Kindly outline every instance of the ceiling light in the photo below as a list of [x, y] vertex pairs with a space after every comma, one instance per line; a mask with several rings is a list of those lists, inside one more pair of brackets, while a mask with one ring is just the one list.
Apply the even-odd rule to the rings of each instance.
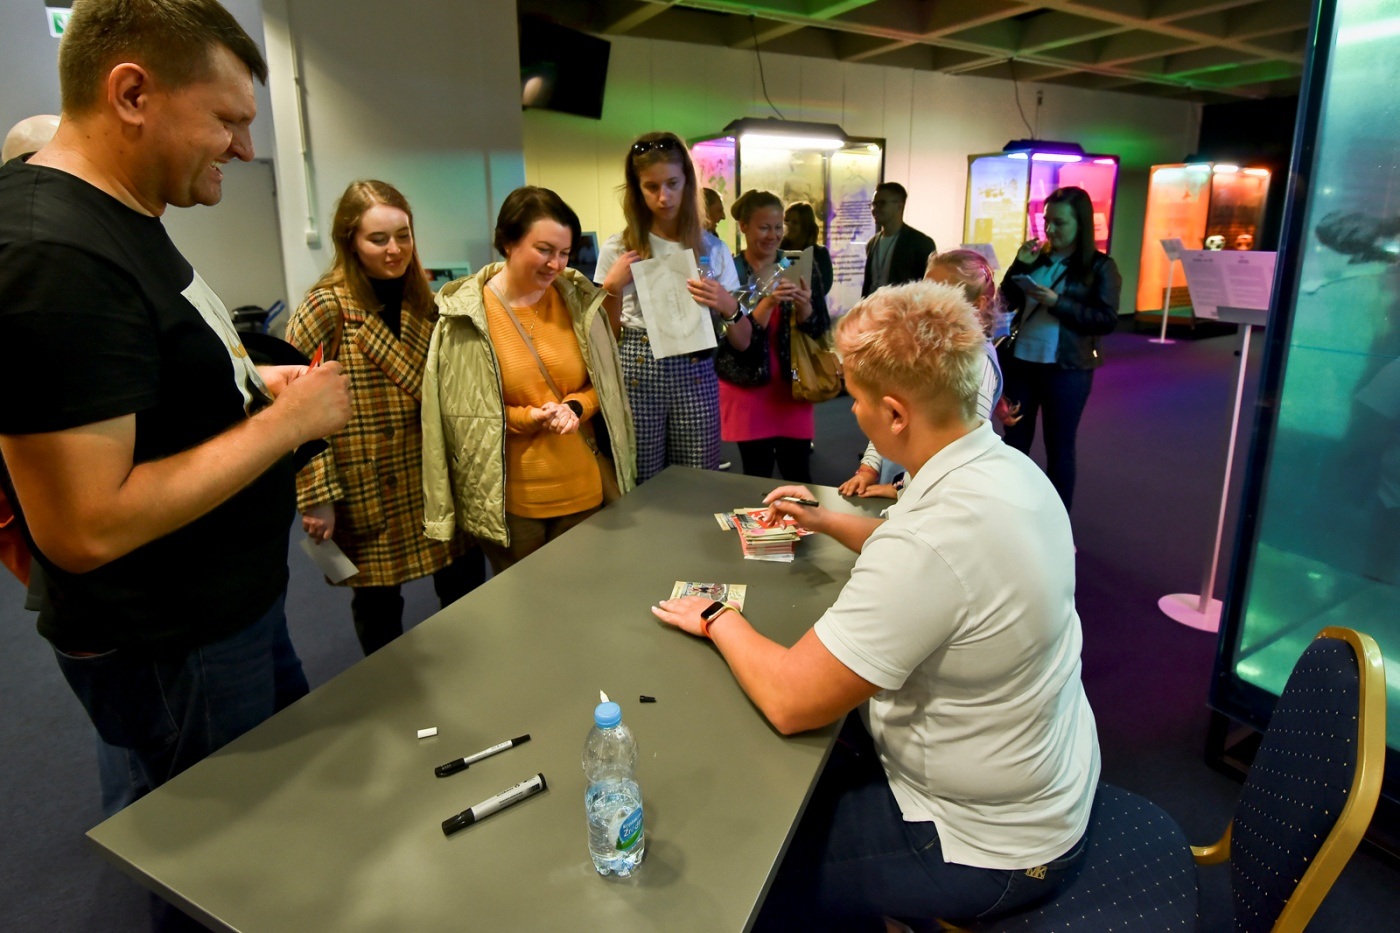
[[725, 133], [737, 137], [741, 145], [786, 149], [805, 149], [831, 151], [843, 148], [847, 142], [846, 133], [836, 124], [781, 120], [769, 118], [742, 118], [733, 121], [724, 128]]

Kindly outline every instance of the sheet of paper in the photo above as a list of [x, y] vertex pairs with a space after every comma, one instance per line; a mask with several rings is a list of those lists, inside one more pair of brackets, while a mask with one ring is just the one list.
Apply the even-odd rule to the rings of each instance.
[[709, 309], [693, 300], [686, 286], [686, 280], [699, 277], [697, 262], [691, 249], [637, 262], [631, 266], [642, 316], [647, 326], [649, 343], [654, 357], [658, 359], [716, 348], [717, 344]]
[[338, 583], [358, 573], [358, 569], [332, 539], [318, 543], [309, 537], [304, 537], [300, 543], [302, 549], [330, 582]]
[[1182, 250], [1181, 256], [1191, 296], [1194, 313], [1197, 317], [1219, 319], [1218, 307], [1222, 305], [1238, 308], [1267, 310], [1270, 304], [1276, 253], [1268, 251], [1232, 251]]
[[1170, 261], [1174, 261], [1181, 258], [1181, 254], [1184, 248], [1182, 241], [1178, 238], [1165, 238], [1160, 240], [1160, 244]]
[[962, 243], [959, 248], [970, 250], [983, 256], [988, 262], [991, 268], [994, 273], [1000, 270], [1000, 264], [995, 252], [993, 245], [989, 243]]

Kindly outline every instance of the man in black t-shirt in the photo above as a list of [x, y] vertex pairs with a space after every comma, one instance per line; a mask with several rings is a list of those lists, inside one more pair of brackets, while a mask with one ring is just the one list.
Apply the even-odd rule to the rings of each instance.
[[0, 166], [0, 453], [48, 589], [38, 628], [54, 647], [60, 667], [105, 742], [131, 750], [146, 785], [155, 787], [267, 717], [307, 688], [285, 624], [286, 542], [294, 507], [292, 450], [342, 428], [350, 414], [348, 383], [338, 367], [255, 367], [222, 304], [169, 240], [159, 218], [167, 207], [218, 203], [224, 162], [252, 159], [253, 79], [266, 80], [266, 65], [252, 40], [216, 0], [87, 0], [76, 7], [59, 48], [62, 120], [53, 141], [29, 160]]

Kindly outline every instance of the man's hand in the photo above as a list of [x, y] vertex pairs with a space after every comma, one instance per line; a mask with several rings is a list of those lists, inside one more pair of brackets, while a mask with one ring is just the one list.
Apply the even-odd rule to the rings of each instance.
[[295, 448], [308, 441], [333, 435], [345, 426], [350, 419], [352, 412], [349, 381], [338, 361], [329, 361], [313, 369], [306, 370], [285, 384], [275, 398], [273, 406], [265, 412], [287, 419], [296, 434]]
[[268, 388], [271, 395], [275, 398], [293, 381], [309, 369], [304, 365], [284, 365], [282, 366], [257, 366], [258, 371]]
[[692, 595], [673, 599], [663, 600], [650, 609], [654, 616], [669, 625], [676, 627], [689, 634], [698, 637], [702, 636], [701, 627], [703, 623], [700, 613], [712, 604], [713, 600], [705, 596]]

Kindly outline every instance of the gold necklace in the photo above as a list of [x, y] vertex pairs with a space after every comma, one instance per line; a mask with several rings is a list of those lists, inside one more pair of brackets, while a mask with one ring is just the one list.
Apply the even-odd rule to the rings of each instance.
[[[503, 281], [498, 288], [499, 293], [498, 297], [504, 302], [504, 309], [509, 313], [517, 310], [514, 305], [512, 297], [506, 287], [507, 283]], [[530, 312], [530, 320], [526, 328], [528, 335], [533, 342], [534, 331], [539, 321], [539, 314], [534, 305], [525, 305], [525, 309]]]

